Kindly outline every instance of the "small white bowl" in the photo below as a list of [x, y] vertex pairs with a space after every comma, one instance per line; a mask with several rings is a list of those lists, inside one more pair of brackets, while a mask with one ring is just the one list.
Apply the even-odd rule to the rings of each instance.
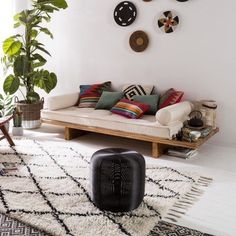
[[189, 134], [191, 140], [195, 141], [199, 139], [201, 136], [201, 132], [197, 131], [191, 131]]

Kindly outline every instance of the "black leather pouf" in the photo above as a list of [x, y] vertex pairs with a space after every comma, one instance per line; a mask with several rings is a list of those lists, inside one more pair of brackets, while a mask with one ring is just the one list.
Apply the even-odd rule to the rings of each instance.
[[91, 173], [91, 197], [96, 206], [100, 209], [115, 212], [124, 212], [132, 210], [138, 207], [142, 201], [144, 196], [145, 184], [145, 161], [142, 155], [134, 151], [124, 149], [116, 148], [105, 148], [107, 149], [102, 149], [94, 153], [91, 159], [90, 169]]

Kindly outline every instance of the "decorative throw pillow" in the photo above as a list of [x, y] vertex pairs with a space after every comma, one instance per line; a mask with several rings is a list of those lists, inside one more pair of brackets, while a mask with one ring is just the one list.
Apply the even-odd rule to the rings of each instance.
[[123, 88], [124, 95], [126, 99], [132, 100], [133, 96], [138, 95], [150, 95], [152, 92], [154, 88], [154, 86], [150, 85], [125, 85]]
[[163, 108], [170, 105], [176, 104], [176, 103], [180, 102], [184, 94], [184, 92], [180, 91], [176, 91], [176, 90], [172, 88], [168, 90], [160, 97], [159, 104], [159, 109]]
[[95, 109], [105, 109], [109, 110], [124, 96], [123, 92], [115, 92], [103, 91], [103, 92], [97, 104], [96, 105]]
[[137, 102], [131, 101], [128, 99], [121, 99], [111, 110], [111, 112], [128, 118], [133, 119], [137, 119], [141, 117], [149, 108], [150, 106], [146, 104], [144, 104]]
[[145, 113], [151, 115], [155, 115], [157, 111], [158, 107], [159, 97], [159, 95], [143, 95], [145, 96], [140, 95], [136, 95], [133, 97], [133, 101], [135, 101], [150, 105], [150, 107], [148, 111]]
[[85, 85], [81, 85], [80, 88], [79, 104], [78, 107], [81, 108], [95, 108], [96, 105], [103, 91], [107, 91], [111, 90], [111, 82], [110, 81], [103, 83], [99, 84]]

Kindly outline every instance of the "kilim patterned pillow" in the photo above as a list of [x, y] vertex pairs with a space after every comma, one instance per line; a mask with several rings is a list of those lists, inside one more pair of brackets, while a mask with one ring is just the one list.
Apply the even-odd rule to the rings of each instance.
[[184, 94], [184, 92], [180, 91], [176, 91], [176, 90], [172, 88], [168, 90], [160, 97], [159, 104], [159, 109], [163, 108], [167, 106], [175, 104], [181, 101], [182, 98]]
[[132, 100], [132, 97], [136, 95], [150, 95], [152, 92], [154, 88], [154, 86], [150, 85], [125, 85], [122, 90], [124, 93], [125, 98], [130, 99], [128, 100]]
[[149, 110], [150, 106], [150, 105], [145, 104], [137, 102], [131, 101], [128, 99], [121, 99], [111, 110], [111, 112], [128, 118], [133, 119], [137, 119], [141, 117], [145, 112]]
[[79, 104], [78, 107], [81, 108], [95, 108], [96, 105], [103, 91], [110, 91], [111, 89], [111, 82], [110, 81], [103, 83], [99, 84], [85, 85], [81, 85], [80, 88]]

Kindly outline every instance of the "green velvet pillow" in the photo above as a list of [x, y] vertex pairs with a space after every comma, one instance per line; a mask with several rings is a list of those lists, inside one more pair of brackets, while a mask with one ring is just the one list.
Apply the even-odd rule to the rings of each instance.
[[150, 107], [148, 111], [145, 113], [151, 115], [155, 115], [157, 111], [158, 107], [159, 97], [159, 95], [136, 95], [133, 97], [133, 101], [135, 101], [150, 105]]
[[95, 109], [104, 109], [109, 110], [124, 96], [123, 92], [112, 92], [104, 91], [101, 96], [97, 104], [96, 105]]

